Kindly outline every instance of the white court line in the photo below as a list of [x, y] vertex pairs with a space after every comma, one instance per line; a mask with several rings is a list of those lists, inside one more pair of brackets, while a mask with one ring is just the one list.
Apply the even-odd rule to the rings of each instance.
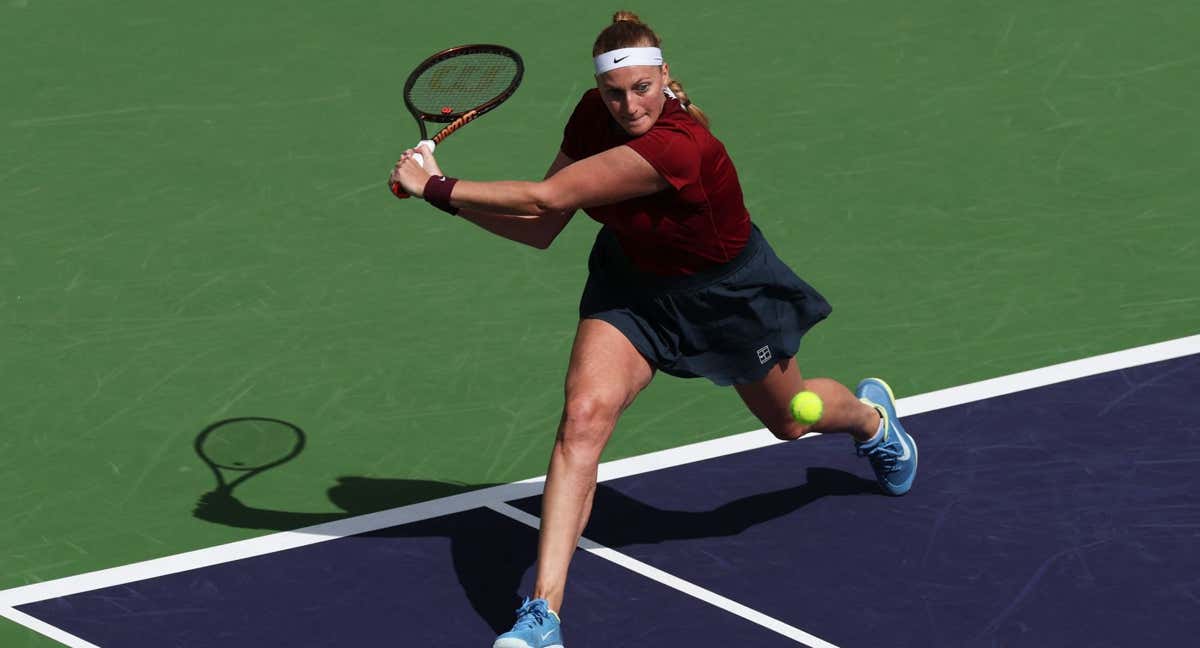
[[1200, 354], [1200, 334], [1050, 366], [904, 398], [897, 400], [898, 415], [911, 415], [1028, 390], [1108, 372], [1196, 354]]
[[[582, 536], [578, 546], [586, 551], [659, 583], [691, 596], [812, 648], [837, 648], [837, 646], [797, 628], [666, 572]], [[506, 503], [497, 503], [488, 506], [492, 510], [538, 530], [540, 519]]]
[[[150, 560], [0, 591], [0, 608], [10, 608], [29, 603], [271, 553], [486, 506], [542, 493], [544, 476], [286, 532], [281, 532]], [[899, 399], [897, 405], [900, 415], [912, 415], [1097, 374], [1200, 353], [1200, 334], [1051, 366], [919, 395]], [[718, 457], [781, 443], [763, 429], [605, 463], [600, 466], [599, 479], [605, 481]]]
[[29, 615], [11, 608], [0, 608], [0, 615], [28, 628], [34, 630], [71, 648], [101, 648], [93, 644]]

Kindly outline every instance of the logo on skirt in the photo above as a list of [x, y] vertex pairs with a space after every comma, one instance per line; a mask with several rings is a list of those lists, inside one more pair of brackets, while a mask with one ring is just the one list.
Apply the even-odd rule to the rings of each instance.
[[756, 350], [760, 363], [761, 364], [765, 364], [771, 359], [772, 355], [769, 346], [764, 346]]

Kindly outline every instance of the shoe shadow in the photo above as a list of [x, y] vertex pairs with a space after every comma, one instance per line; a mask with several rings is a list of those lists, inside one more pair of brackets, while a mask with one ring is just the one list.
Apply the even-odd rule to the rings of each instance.
[[[637, 500], [603, 483], [597, 486], [593, 516], [584, 535], [612, 548], [674, 540], [737, 535], [748, 528], [792, 513], [824, 497], [879, 494], [877, 483], [840, 470], [816, 467], [807, 469], [805, 484], [733, 500], [706, 512], [665, 510]], [[366, 536], [399, 538], [440, 536], [448, 538], [455, 574], [472, 607], [498, 634], [510, 628], [515, 609], [522, 603], [521, 582], [536, 561], [536, 543], [530, 541], [528, 529], [515, 525], [496, 525], [492, 514], [478, 511], [371, 532]], [[326, 492], [329, 500], [344, 512], [310, 513], [273, 510], [245, 506], [230, 493], [211, 492], [202, 496], [193, 515], [206, 521], [244, 528], [292, 530], [482, 488], [493, 484], [460, 484], [421, 480], [342, 477]]]

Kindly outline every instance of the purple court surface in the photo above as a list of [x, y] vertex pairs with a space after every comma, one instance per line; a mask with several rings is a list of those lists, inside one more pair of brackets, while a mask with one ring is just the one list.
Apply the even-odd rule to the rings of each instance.
[[[1188, 356], [911, 416], [904, 422], [920, 446], [920, 471], [913, 491], [902, 499], [881, 495], [847, 440], [830, 436], [778, 445], [604, 482], [585, 537], [843, 648], [965, 646], [1191, 646], [1200, 631], [1200, 358]], [[477, 509], [406, 525], [20, 606], [19, 610], [102, 648], [318, 646], [489, 646], [531, 586], [537, 531], [489, 509]], [[797, 646], [797, 641], [582, 550], [574, 561], [564, 617], [565, 640], [570, 648], [636, 646]], [[511, 504], [537, 516], [540, 500], [533, 498]]]

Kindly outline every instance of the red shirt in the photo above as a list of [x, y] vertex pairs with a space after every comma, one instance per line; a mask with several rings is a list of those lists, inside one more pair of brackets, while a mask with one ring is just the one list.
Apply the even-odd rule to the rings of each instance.
[[751, 228], [736, 170], [722, 143], [683, 109], [677, 99], [668, 99], [659, 118], [650, 131], [636, 138], [629, 136], [610, 115], [597, 88], [585, 92], [566, 125], [561, 152], [576, 161], [621, 145], [627, 145], [649, 162], [672, 187], [658, 193], [585, 210], [590, 217], [611, 229], [634, 266], [643, 271], [659, 275], [688, 275], [734, 259], [747, 243]]

